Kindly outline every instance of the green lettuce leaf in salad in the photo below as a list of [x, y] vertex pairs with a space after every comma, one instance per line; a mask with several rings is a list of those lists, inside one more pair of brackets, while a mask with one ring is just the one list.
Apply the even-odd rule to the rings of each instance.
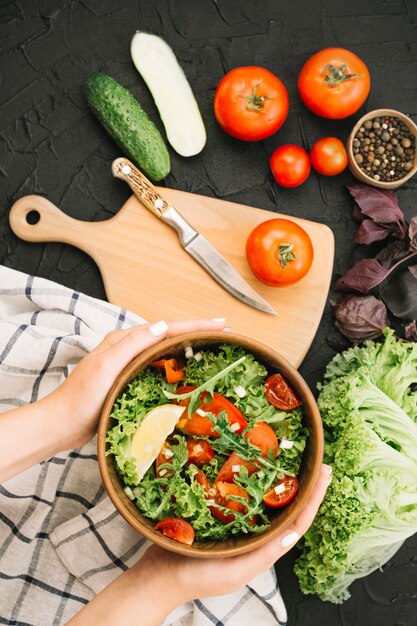
[[[154, 521], [169, 517], [180, 517], [192, 524], [197, 539], [224, 539], [237, 533], [262, 532], [268, 528], [269, 521], [263, 501], [264, 494], [285, 474], [294, 475], [298, 473], [308, 431], [302, 424], [302, 408], [288, 412], [278, 411], [265, 397], [264, 381], [268, 375], [266, 368], [251, 354], [239, 347], [225, 344], [214, 350], [204, 350], [200, 352], [201, 359], [188, 358], [185, 368], [186, 378], [178, 384], [168, 384], [162, 374], [154, 368], [148, 368], [132, 381], [114, 405], [112, 416], [117, 423], [107, 434], [108, 454], [114, 454], [116, 467], [126, 487], [126, 492], [143, 514]], [[156, 476], [154, 465], [150, 468], [138, 485], [135, 459], [130, 456], [131, 439], [143, 418], [152, 408], [178, 399], [175, 388], [190, 384], [199, 388], [185, 396], [190, 397], [190, 404], [196, 405], [203, 390], [209, 399], [214, 392], [226, 397], [240, 409], [247, 419], [249, 429], [257, 421], [266, 421], [275, 429], [279, 440], [285, 438], [292, 441], [292, 447], [280, 450], [278, 458], [263, 459], [260, 450], [230, 428], [226, 412], [221, 412], [217, 417], [207, 412], [220, 436], [209, 440], [216, 457], [202, 468], [210, 483], [214, 482], [223, 464], [232, 452], [236, 451], [240, 457], [249, 460], [257, 460], [261, 469], [249, 477], [246, 468], [242, 466], [236, 480], [249, 494], [251, 502], [242, 501], [247, 507], [247, 513], [234, 512], [235, 519], [227, 525], [212, 515], [209, 506], [217, 507], [227, 513], [231, 511], [213, 502], [208, 503], [203, 487], [194, 479], [199, 469], [194, 465], [185, 466], [188, 458], [185, 435], [175, 434], [170, 439], [170, 448], [173, 454], [166, 466], [169, 471], [165, 477]], [[244, 397], [236, 391], [239, 387], [245, 389]], [[238, 501], [238, 496], [230, 496]]]

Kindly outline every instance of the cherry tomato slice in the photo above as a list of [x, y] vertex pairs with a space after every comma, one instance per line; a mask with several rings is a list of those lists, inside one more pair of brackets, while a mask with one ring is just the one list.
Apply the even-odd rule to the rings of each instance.
[[153, 531], [160, 532], [167, 537], [181, 543], [192, 545], [194, 538], [194, 528], [187, 522], [179, 518], [166, 518], [161, 520], [154, 526]]
[[270, 490], [264, 495], [263, 500], [266, 505], [273, 508], [283, 507], [293, 500], [298, 490], [298, 486], [299, 486], [297, 477], [286, 476], [285, 478], [278, 482], [276, 486]]
[[214, 457], [214, 452], [210, 444], [207, 440], [203, 439], [187, 439], [186, 443], [188, 452], [188, 459], [187, 464], [193, 464], [199, 467], [209, 463]]
[[274, 430], [266, 422], [257, 422], [252, 429], [251, 429], [243, 436], [248, 439], [250, 443], [260, 448], [263, 456], [265, 458], [269, 457], [269, 452], [272, 451], [274, 459], [277, 455], [279, 447], [278, 441]]
[[239, 471], [233, 471], [237, 469], [237, 467], [243, 466], [247, 468], [249, 476], [259, 469], [256, 465], [248, 461], [241, 459], [234, 450], [232, 453], [222, 466], [217, 476], [216, 481], [231, 483], [233, 483], [234, 477], [239, 474]]
[[[245, 514], [247, 511], [247, 507], [242, 503], [230, 498], [231, 495], [238, 496], [245, 499], [249, 502], [250, 498], [247, 492], [244, 488], [237, 485], [224, 482], [216, 482], [217, 494], [214, 499], [217, 504], [233, 511]], [[209, 507], [212, 514], [222, 522], [226, 524], [234, 521], [236, 516], [232, 513], [228, 514], [212, 506]]]
[[164, 467], [161, 469], [159, 469], [161, 465], [167, 464], [171, 464], [171, 457], [167, 451], [170, 450], [170, 447], [167, 441], [166, 441], [160, 451], [156, 459], [156, 473], [157, 477], [161, 477], [169, 478], [172, 474], [172, 470], [168, 468]]
[[[247, 423], [241, 411], [233, 404], [221, 395], [214, 393], [212, 400], [208, 403], [203, 402], [208, 392], [203, 392], [200, 397], [200, 406], [198, 407], [201, 411], [213, 413], [217, 417], [222, 410], [225, 410], [230, 424], [238, 423], [238, 428], [236, 432], [241, 433], [246, 428]], [[202, 416], [195, 412], [190, 417], [189, 418], [186, 411], [177, 423], [177, 428], [186, 434], [195, 436], [204, 435], [214, 437], [219, 437], [219, 433], [214, 430], [212, 421], [207, 417]], [[177, 388], [176, 393], [180, 394], [190, 392], [196, 388], [192, 386], [184, 386]], [[179, 400], [179, 405], [188, 407], [189, 399]]]
[[277, 408], [284, 411], [289, 411], [301, 405], [301, 402], [285, 380], [281, 374], [274, 374], [267, 379], [265, 383], [265, 394], [268, 401]]
[[199, 470], [194, 477], [196, 482], [202, 486], [206, 497], [207, 498], [214, 496], [217, 491], [216, 490], [210, 491], [213, 489], [210, 483], [210, 482], [205, 474], [202, 470]]

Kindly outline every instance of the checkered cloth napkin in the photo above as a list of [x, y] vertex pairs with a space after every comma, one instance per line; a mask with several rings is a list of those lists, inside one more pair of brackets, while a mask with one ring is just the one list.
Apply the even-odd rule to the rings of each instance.
[[[61, 453], [0, 485], [0, 623], [18, 626], [43, 626], [64, 624], [112, 580], [136, 561], [149, 544], [146, 540], [132, 530], [115, 509], [105, 493], [98, 471], [95, 440], [80, 449]], [[83, 356], [97, 345], [108, 331], [143, 323], [143, 319], [122, 309], [71, 290], [41, 278], [37, 278], [0, 266], [0, 412], [36, 401], [58, 386]], [[258, 576], [242, 589], [226, 596], [212, 597], [188, 603], [175, 610], [164, 623], [179, 626], [254, 626], [266, 626], [286, 623], [286, 612], [272, 569]]]

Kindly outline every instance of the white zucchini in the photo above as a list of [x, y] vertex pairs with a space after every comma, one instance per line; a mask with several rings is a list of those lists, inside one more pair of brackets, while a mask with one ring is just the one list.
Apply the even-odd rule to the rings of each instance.
[[169, 142], [176, 152], [185, 157], [196, 155], [203, 149], [206, 141], [206, 132], [199, 108], [187, 79], [172, 50], [166, 42], [158, 36], [138, 31], [132, 38], [131, 47], [131, 54], [134, 64], [149, 88], [152, 94], [164, 125]]

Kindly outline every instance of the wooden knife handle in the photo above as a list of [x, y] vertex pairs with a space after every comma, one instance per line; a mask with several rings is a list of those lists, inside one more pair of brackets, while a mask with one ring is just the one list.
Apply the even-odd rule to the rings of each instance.
[[122, 157], [113, 161], [112, 166], [112, 172], [113, 176], [125, 181], [131, 188], [134, 193], [143, 204], [157, 217], [162, 218], [166, 212], [170, 207], [169, 203], [160, 195], [158, 191], [148, 179], [126, 158]]

